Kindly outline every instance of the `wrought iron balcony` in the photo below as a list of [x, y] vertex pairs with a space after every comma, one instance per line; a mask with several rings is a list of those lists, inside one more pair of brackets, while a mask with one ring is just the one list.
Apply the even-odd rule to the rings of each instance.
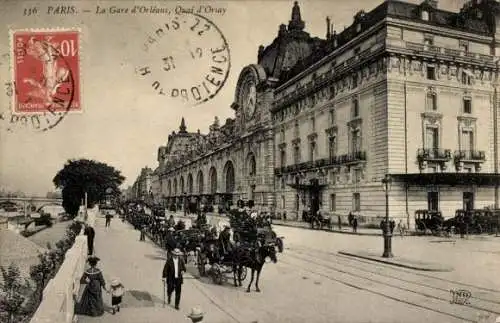
[[456, 152], [455, 150], [454, 158], [456, 162], [484, 162], [486, 159], [485, 153], [484, 151], [472, 150], [457, 150]]
[[451, 160], [451, 150], [449, 149], [435, 148], [422, 148], [418, 149], [417, 157], [419, 162], [427, 161], [440, 162], [446, 162], [450, 160]]
[[325, 167], [331, 166], [335, 166], [350, 165], [360, 162], [366, 161], [366, 151], [357, 151], [352, 153], [320, 159], [315, 160], [287, 166], [275, 168], [275, 175], [280, 175], [284, 173], [291, 173]]

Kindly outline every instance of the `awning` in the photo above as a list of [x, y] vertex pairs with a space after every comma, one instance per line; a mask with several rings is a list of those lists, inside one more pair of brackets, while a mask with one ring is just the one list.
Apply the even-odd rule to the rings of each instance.
[[311, 184], [307, 184], [303, 183], [301, 184], [286, 184], [289, 186], [295, 189], [304, 190], [318, 189], [322, 189], [328, 185], [326, 184], [315, 184], [317, 185]]
[[410, 185], [440, 185], [459, 186], [468, 185], [491, 186], [500, 185], [500, 174], [496, 173], [413, 173], [411, 174], [390, 174], [393, 180], [393, 181], [406, 183]]

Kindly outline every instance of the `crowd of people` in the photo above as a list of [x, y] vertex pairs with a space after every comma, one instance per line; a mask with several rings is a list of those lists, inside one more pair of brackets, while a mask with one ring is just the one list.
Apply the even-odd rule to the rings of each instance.
[[[162, 276], [167, 301], [170, 305], [172, 296], [175, 292], [174, 306], [178, 310], [180, 306], [181, 292], [183, 281], [183, 272], [187, 271], [183, 252], [185, 247], [179, 236], [187, 226], [183, 220], [176, 221], [172, 214], [168, 217], [158, 216], [144, 205], [139, 203], [126, 205], [117, 209], [122, 221], [128, 221], [139, 232], [139, 241], [145, 241], [146, 235], [157, 244], [167, 251], [167, 259], [163, 269]], [[242, 200], [238, 200], [237, 207], [229, 211], [228, 215], [230, 226], [226, 225], [223, 229], [208, 225], [205, 213], [199, 210], [196, 219], [193, 223], [192, 228], [203, 230], [205, 239], [218, 241], [223, 252], [222, 256], [227, 254], [233, 249], [235, 244], [250, 244], [258, 241], [258, 229], [270, 225], [272, 221], [271, 216], [263, 212], [257, 212], [254, 208], [254, 201], [249, 201], [245, 204]], [[87, 237], [88, 251], [88, 267], [85, 271], [80, 281], [85, 287], [80, 301], [77, 305], [76, 313], [80, 315], [97, 316], [103, 315], [105, 311], [103, 297], [103, 291], [109, 294], [111, 298], [111, 311], [113, 315], [119, 312], [125, 288], [118, 278], [113, 279], [107, 284], [101, 271], [97, 266], [100, 259], [96, 256], [94, 247], [95, 229], [86, 223], [84, 232]], [[113, 216], [105, 210], [105, 228], [110, 227]], [[233, 228], [233, 235], [231, 240], [231, 228]], [[198, 317], [195, 312], [192, 319]], [[260, 238], [264, 238], [261, 234]]]

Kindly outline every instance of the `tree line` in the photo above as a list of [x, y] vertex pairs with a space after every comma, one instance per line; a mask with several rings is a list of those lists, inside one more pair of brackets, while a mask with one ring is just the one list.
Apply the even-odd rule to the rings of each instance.
[[52, 181], [57, 188], [62, 190], [63, 206], [65, 210], [70, 216], [75, 217], [87, 193], [87, 203], [90, 208], [101, 201], [105, 200], [106, 196], [117, 197], [121, 195], [119, 187], [125, 179], [120, 172], [113, 167], [101, 162], [86, 159], [68, 160], [64, 166], [56, 175]]

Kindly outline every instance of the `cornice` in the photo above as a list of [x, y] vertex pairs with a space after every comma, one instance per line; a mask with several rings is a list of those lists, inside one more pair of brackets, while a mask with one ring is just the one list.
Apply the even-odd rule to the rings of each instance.
[[483, 35], [471, 32], [458, 30], [457, 29], [431, 25], [409, 20], [396, 18], [392, 17], [387, 17], [386, 22], [388, 26], [393, 26], [400, 27], [416, 31], [426, 32], [441, 36], [448, 37], [453, 37], [466, 40], [481, 41], [489, 45], [494, 38], [491, 36]]

